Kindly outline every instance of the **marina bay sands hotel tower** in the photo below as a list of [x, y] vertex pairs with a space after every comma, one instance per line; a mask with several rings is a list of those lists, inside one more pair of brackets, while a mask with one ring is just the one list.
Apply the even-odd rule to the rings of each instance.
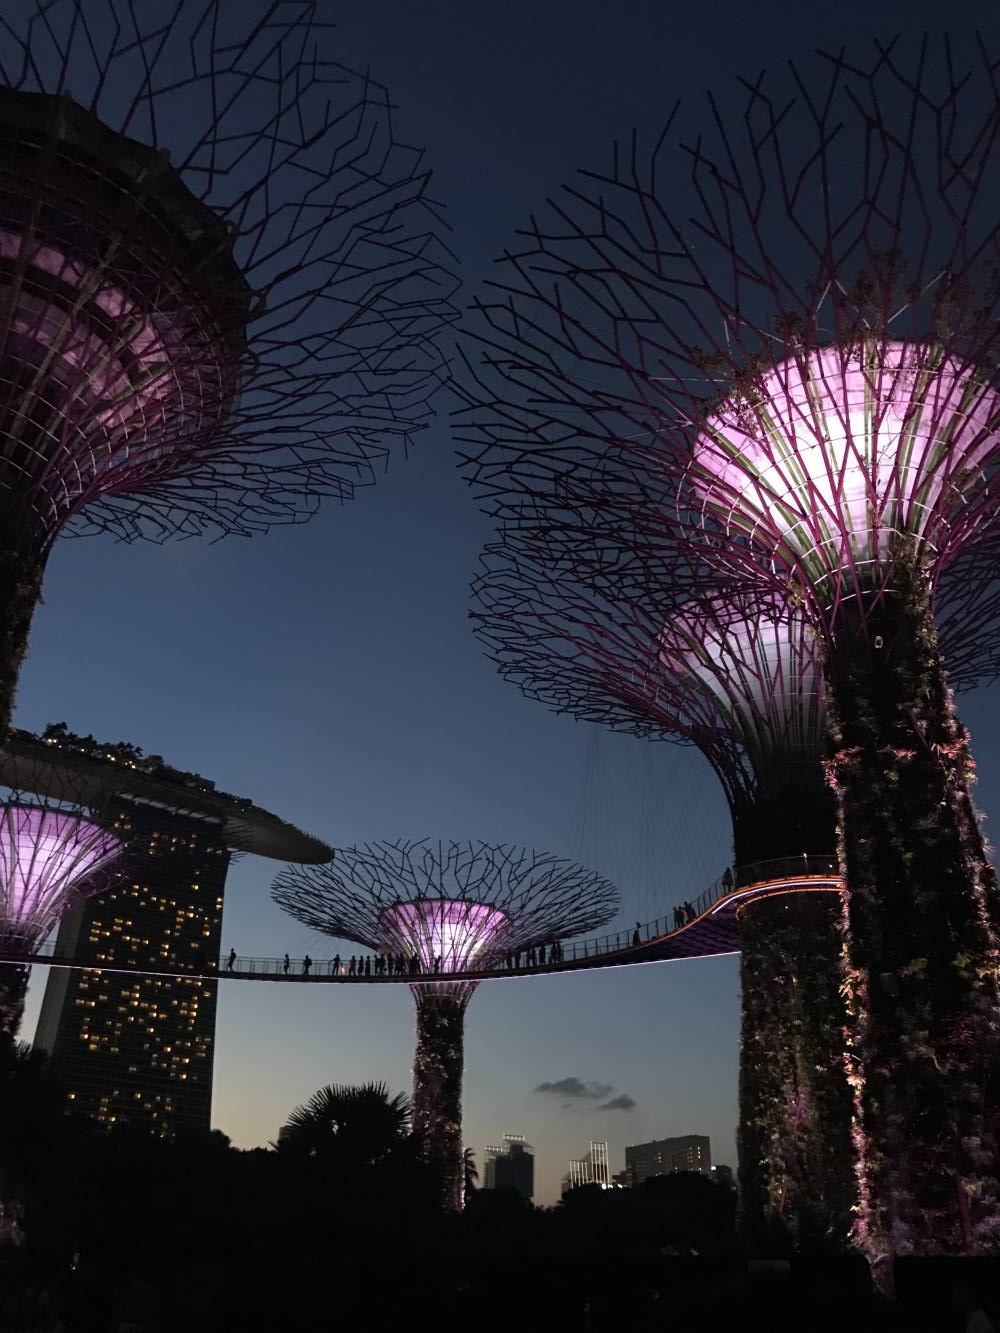
[[[19, 787], [45, 785], [44, 796], [59, 800], [61, 781], [77, 795], [90, 777], [105, 806], [101, 812], [128, 846], [118, 882], [76, 908], [59, 926], [56, 953], [84, 958], [92, 967], [50, 970], [34, 1043], [46, 1051], [74, 1109], [106, 1124], [144, 1123], [166, 1135], [181, 1127], [210, 1127], [217, 982], [196, 974], [218, 969], [225, 881], [233, 850], [299, 863], [323, 863], [332, 855], [327, 846], [246, 800], [216, 791], [213, 783], [197, 775], [178, 771], [123, 746], [105, 746], [54, 728], [42, 739], [16, 731], [0, 756], [0, 780]], [[103, 966], [148, 966], [149, 972], [111, 972]], [[191, 979], [157, 975], [159, 969], [191, 971]], [[113, 772], [112, 808], [107, 808], [108, 772]]]

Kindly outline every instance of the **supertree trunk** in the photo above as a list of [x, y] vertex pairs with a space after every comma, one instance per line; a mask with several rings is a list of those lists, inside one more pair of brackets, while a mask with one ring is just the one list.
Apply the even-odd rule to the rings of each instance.
[[13, 1041], [17, 1037], [24, 1011], [29, 974], [29, 967], [18, 964], [2, 963], [0, 967], [0, 1041]]
[[440, 1179], [443, 1199], [447, 1207], [462, 1210], [464, 1195], [464, 1163], [462, 1133], [462, 1083], [464, 1063], [464, 1017], [471, 987], [443, 983], [413, 986], [417, 1011], [417, 1032], [413, 1088], [413, 1130], [422, 1144], [424, 1155]]
[[748, 905], [740, 914], [742, 1004], [739, 1131], [740, 1227], [745, 1239], [754, 1249], [773, 1252], [774, 1246], [831, 1251], [847, 1246], [856, 1191], [851, 1125], [851, 1092], [844, 1069], [844, 1007], [840, 992], [841, 968], [840, 900], [836, 894], [795, 894], [770, 897]]
[[5, 542], [0, 548], [0, 743], [7, 738], [19, 674], [26, 655], [32, 617], [40, 596], [44, 562]]
[[855, 1234], [885, 1286], [891, 1279], [891, 1259], [906, 1254], [968, 1255], [995, 1252], [1000, 1244], [997, 1123], [998, 1077], [996, 882], [969, 792], [971, 766], [966, 732], [955, 715], [944, 673], [926, 584], [914, 566], [901, 563], [895, 586], [874, 605], [849, 604], [839, 617], [827, 665], [831, 757], [827, 768], [839, 802], [841, 856], [846, 888], [847, 989], [861, 1200]]

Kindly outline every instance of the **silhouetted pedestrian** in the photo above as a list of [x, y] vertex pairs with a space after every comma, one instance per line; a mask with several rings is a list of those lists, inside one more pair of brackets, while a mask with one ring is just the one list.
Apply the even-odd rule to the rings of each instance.
[[237, 956], [235, 949], [231, 949], [228, 959], [227, 966], [227, 970], [231, 972], [233, 971], [234, 966]]
[[357, 963], [356, 958], [353, 954], [349, 960], [348, 969], [348, 976], [354, 977], [356, 974]]
[[290, 959], [287, 953], [284, 955], [283, 966], [283, 972], [287, 975], [290, 969]]
[[434, 974], [440, 973], [441, 967], [441, 959], [440, 954], [434, 957], [433, 968]]
[[366, 956], [365, 961], [365, 977], [371, 977], [371, 956]]
[[538, 958], [539, 964], [544, 965], [546, 964], [546, 952], [544, 944], [539, 946], [538, 953]]
[[515, 969], [519, 970], [521, 967], [521, 961], [522, 955], [520, 950], [516, 950], [514, 955], [515, 959]]
[[308, 975], [312, 964], [312, 961], [308, 954], [304, 957], [302, 970], [304, 975]]
[[680, 929], [684, 923], [684, 912], [682, 906], [677, 906], [673, 909], [674, 927], [675, 930]]
[[341, 968], [341, 958], [338, 952], [332, 961], [332, 971], [333, 975], [339, 975]]
[[690, 923], [694, 921], [696, 917], [696, 910], [692, 903], [689, 901], [684, 904], [686, 918], [686, 922]]
[[410, 959], [410, 975], [418, 975], [420, 965], [418, 956], [414, 953]]
[[722, 885], [724, 892], [728, 893], [734, 887], [734, 879], [732, 869], [728, 866], [724, 872], [722, 878]]
[[637, 947], [641, 944], [640, 923], [636, 921], [636, 925], [632, 937], [632, 946]]

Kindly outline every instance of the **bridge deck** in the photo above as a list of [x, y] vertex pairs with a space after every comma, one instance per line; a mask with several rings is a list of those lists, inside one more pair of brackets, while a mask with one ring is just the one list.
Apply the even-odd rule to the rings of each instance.
[[[0, 962], [207, 980], [245, 980], [315, 984], [384, 985], [461, 980], [487, 980], [581, 971], [731, 954], [739, 951], [738, 913], [750, 903], [768, 896], [801, 892], [840, 892], [841, 880], [830, 858], [799, 857], [746, 868], [733, 886], [720, 881], [706, 890], [688, 912], [681, 910], [638, 927], [638, 944], [630, 931], [617, 932], [595, 940], [566, 943], [561, 961], [510, 966], [504, 959], [489, 967], [461, 972], [378, 975], [348, 975], [346, 958], [335, 970], [332, 959], [312, 961], [307, 971], [304, 959], [291, 959], [287, 968], [283, 958], [256, 958], [236, 956], [230, 967], [228, 954], [222, 959], [184, 967], [152, 966], [148, 962], [116, 957], [80, 959], [44, 950], [26, 954], [0, 948]], [[684, 921], [676, 922], [677, 913], [683, 913]]]

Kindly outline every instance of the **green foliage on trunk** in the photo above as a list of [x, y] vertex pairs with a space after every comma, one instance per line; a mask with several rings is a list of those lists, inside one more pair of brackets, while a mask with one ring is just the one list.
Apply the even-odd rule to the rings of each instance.
[[741, 1232], [753, 1247], [767, 1254], [788, 1249], [835, 1251], [847, 1247], [856, 1192], [851, 1131], [851, 1096], [843, 1061], [845, 1011], [840, 992], [842, 943], [839, 925], [841, 906], [838, 894], [776, 895], [748, 906], [741, 915], [742, 1035], [741, 1043], [739, 1157]]
[[856, 1237], [872, 1261], [913, 1253], [965, 1255], [995, 1252], [1000, 1244], [996, 1115], [1000, 1096], [997, 993], [996, 884], [969, 792], [971, 770], [966, 733], [955, 715], [941, 661], [927, 586], [915, 562], [900, 561], [895, 585], [878, 600], [844, 604], [826, 665], [830, 741], [829, 776], [838, 796], [842, 861], [847, 891], [848, 948], [845, 987], [850, 1012], [849, 1051], [853, 1076], [861, 1198]]

